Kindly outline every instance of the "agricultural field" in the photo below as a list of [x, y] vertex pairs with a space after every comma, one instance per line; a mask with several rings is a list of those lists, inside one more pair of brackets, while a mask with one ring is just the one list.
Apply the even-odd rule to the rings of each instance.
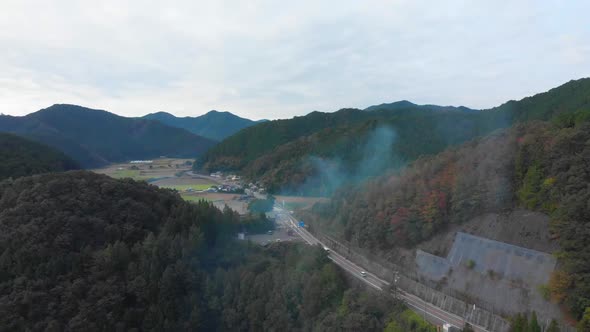
[[188, 201], [196, 201], [204, 199], [211, 202], [220, 209], [223, 209], [226, 205], [233, 210], [240, 214], [245, 214], [248, 212], [247, 208], [248, 202], [239, 200], [240, 194], [220, 193], [191, 192], [185, 192], [180, 194], [182, 198]]
[[99, 169], [92, 169], [95, 173], [105, 174], [114, 178], [131, 178], [137, 180], [145, 180], [147, 181], [161, 178], [174, 177], [181, 172], [187, 171], [191, 169], [192, 159], [185, 159], [163, 158], [161, 159], [155, 159], [150, 163], [143, 163], [139, 164], [130, 162], [113, 164]]
[[180, 177], [176, 177], [166, 178], [151, 182], [156, 186], [164, 188], [174, 189], [180, 192], [184, 192], [189, 190], [200, 191], [207, 189], [217, 184], [212, 181], [207, 179], [200, 178], [196, 178], [189, 176], [184, 175]]
[[181, 198], [182, 198], [186, 201], [191, 202], [195, 202], [203, 200], [208, 201], [210, 201], [211, 200], [206, 197], [196, 195], [184, 194], [180, 194]]
[[[222, 193], [192, 192], [182, 192], [181, 195], [185, 200], [192, 201], [197, 201], [200, 199], [204, 199], [213, 202], [218, 208], [222, 209], [226, 205], [233, 210], [241, 214], [246, 214], [248, 211], [248, 201], [240, 200], [240, 194]], [[325, 198], [311, 197], [287, 196], [276, 196], [276, 203], [281, 204], [285, 203], [285, 208], [289, 210], [307, 209], [314, 205], [316, 202], [326, 200]]]
[[152, 183], [155, 185], [162, 188], [174, 189], [180, 192], [192, 190], [199, 191], [205, 190], [211, 187], [214, 184], [198, 184], [190, 185], [192, 184], [174, 185], [160, 185], [156, 183]]
[[[221, 184], [216, 179], [206, 176], [198, 177], [190, 172], [192, 159], [178, 159], [164, 158], [162, 159], [155, 159], [150, 163], [123, 163], [115, 164], [99, 169], [92, 170], [95, 172], [108, 175], [114, 178], [131, 178], [137, 180], [143, 180], [159, 187], [177, 190], [184, 200], [194, 202], [201, 200], [206, 200], [211, 202], [221, 209], [226, 205], [235, 211], [241, 214], [247, 213], [248, 202], [239, 199], [240, 194], [226, 193], [213, 193], [201, 192], [213, 186]], [[286, 209], [291, 210], [305, 209], [310, 207], [315, 203], [324, 198], [289, 196], [276, 196], [276, 202], [284, 205]]]

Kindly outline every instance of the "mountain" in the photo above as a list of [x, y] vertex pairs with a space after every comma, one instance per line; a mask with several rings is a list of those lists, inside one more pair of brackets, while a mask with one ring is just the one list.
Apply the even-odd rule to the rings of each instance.
[[40, 173], [57, 172], [65, 171], [80, 168], [77, 164], [62, 152], [39, 143], [12, 134], [0, 133], [0, 160], [3, 160], [0, 164], [0, 180], [11, 177], [16, 178]]
[[216, 141], [220, 141], [232, 135], [241, 130], [267, 120], [254, 121], [237, 116], [229, 112], [221, 112], [213, 110], [205, 114], [197, 117], [177, 117], [169, 113], [163, 112], [152, 113], [144, 116], [143, 118], [155, 120], [159, 121], [167, 125], [185, 129], [193, 133]]
[[411, 331], [419, 322], [401, 301], [349, 285], [343, 271], [331, 262], [322, 248], [293, 243], [273, 243], [266, 248], [234, 240], [241, 219], [227, 208], [222, 212], [206, 201], [191, 203], [183, 201], [175, 192], [128, 179], [117, 180], [85, 170], [20, 178], [0, 183], [0, 331], [313, 331], [337, 331], [384, 330], [386, 325], [392, 327], [387, 331]]
[[[452, 235], [458, 231], [485, 232], [502, 242], [521, 241], [515, 245], [545, 248], [537, 250], [554, 253], [559, 261], [546, 286], [546, 299], [567, 306], [578, 320], [587, 315], [587, 305], [590, 301], [590, 272], [588, 268], [590, 225], [590, 134], [590, 106], [584, 109], [560, 114], [549, 121], [536, 121], [516, 124], [510, 128], [500, 130], [484, 138], [474, 140], [436, 155], [418, 159], [401, 172], [386, 174], [360, 184], [342, 187], [328, 203], [317, 203], [309, 213], [300, 216], [312, 227], [379, 256], [397, 260], [405, 249], [430, 248], [431, 252], [446, 252], [440, 241], [452, 242]], [[500, 222], [516, 210], [525, 210], [519, 219]], [[535, 214], [543, 216], [549, 221], [527, 217]], [[412, 264], [412, 259], [398, 260], [401, 264]]]
[[454, 107], [456, 106], [450, 106], [426, 105], [418, 105], [406, 100], [389, 103], [385, 103], [371, 106], [366, 108], [365, 111], [386, 110], [394, 111], [395, 110], [407, 108], [418, 108], [434, 110], [443, 111], [465, 111], [463, 112], [475, 111], [474, 109], [468, 108], [464, 106]]
[[91, 109], [74, 105], [58, 104], [28, 115], [20, 117], [4, 115], [0, 116], [0, 131], [13, 133], [27, 137], [59, 149], [71, 157], [84, 167], [94, 167], [104, 165], [108, 163], [133, 159], [149, 159], [161, 156], [188, 157], [198, 156], [214, 145], [214, 141], [193, 134], [185, 130], [168, 126], [152, 120], [121, 117], [103, 110]]
[[429, 105], [418, 105], [405, 101], [371, 107], [367, 110], [345, 109], [332, 113], [313, 112], [305, 116], [291, 119], [270, 121], [247, 128], [221, 142], [196, 161], [195, 168], [207, 170], [236, 170], [253, 179], [260, 180], [272, 191], [302, 194], [327, 194], [334, 188], [350, 180], [354, 181], [379, 174], [389, 168], [397, 168], [424, 155], [436, 154], [449, 146], [456, 145], [477, 137], [486, 135], [497, 129], [508, 127], [515, 123], [536, 120], [546, 120], [563, 113], [568, 113], [590, 107], [590, 78], [572, 81], [546, 92], [518, 101], [511, 101], [491, 109], [477, 111], [461, 107], [449, 107]]

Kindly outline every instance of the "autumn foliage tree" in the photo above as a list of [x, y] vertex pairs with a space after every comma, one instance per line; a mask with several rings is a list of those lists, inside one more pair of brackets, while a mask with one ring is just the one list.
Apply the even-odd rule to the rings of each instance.
[[435, 156], [420, 158], [403, 170], [378, 177], [360, 185], [349, 186], [336, 193], [330, 202], [317, 204], [306, 218], [317, 229], [339, 236], [359, 247], [368, 249], [387, 258], [398, 246], [411, 247], [429, 238], [454, 223], [460, 223], [487, 212], [497, 212], [522, 207], [550, 214], [552, 236], [560, 245], [560, 269], [552, 276], [549, 286], [554, 300], [565, 303], [577, 318], [581, 318], [586, 308], [590, 306], [590, 274], [587, 263], [590, 251], [587, 240], [590, 236], [590, 204], [590, 111], [579, 111], [565, 117], [573, 117], [568, 121], [544, 122], [532, 122], [496, 132], [484, 138], [469, 142], [458, 148], [447, 150]]
[[314, 212], [308, 219], [321, 218], [317, 225], [331, 232], [342, 234], [346, 240], [356, 242], [358, 246], [382, 250], [388, 250], [398, 246], [410, 246], [426, 239], [452, 223], [462, 222], [482, 212], [497, 210], [512, 205], [511, 185], [513, 176], [513, 157], [516, 147], [516, 130], [497, 133], [485, 139], [467, 143], [462, 148], [448, 150], [434, 157], [424, 157], [419, 159], [403, 171], [379, 177], [362, 185], [350, 186], [339, 191], [329, 203], [317, 204], [314, 208]]

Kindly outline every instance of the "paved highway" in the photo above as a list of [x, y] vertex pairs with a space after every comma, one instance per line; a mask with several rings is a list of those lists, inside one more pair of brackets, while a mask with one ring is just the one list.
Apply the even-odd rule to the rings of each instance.
[[195, 177], [205, 179], [213, 182], [217, 184], [223, 184], [225, 183], [223, 179], [221, 178], [212, 177], [208, 175], [195, 173], [192, 171], [188, 171], [187, 170], [186, 175], [193, 177]]
[[[465, 322], [463, 318], [451, 313], [445, 311], [438, 307], [426, 302], [419, 298], [400, 289], [398, 289], [397, 295], [412, 309], [425, 317], [430, 322], [437, 325], [441, 325], [445, 322], [457, 327], [463, 327]], [[365, 270], [347, 259], [335, 251], [330, 249], [328, 258], [336, 264], [369, 286], [374, 288], [380, 291], [391, 292], [390, 283]], [[298, 227], [297, 220], [288, 212], [277, 206], [275, 209], [278, 221], [285, 224], [290, 227], [307, 243], [311, 245], [320, 245], [325, 248], [328, 248], [304, 228]], [[471, 324], [475, 331], [482, 332], [491, 332], [483, 327]]]

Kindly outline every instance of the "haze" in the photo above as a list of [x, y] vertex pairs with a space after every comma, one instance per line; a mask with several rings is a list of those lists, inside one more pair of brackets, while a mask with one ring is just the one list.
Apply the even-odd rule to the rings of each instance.
[[225, 110], [253, 119], [288, 118], [315, 110], [332, 111], [344, 107], [359, 107], [405, 99], [418, 103], [463, 105], [474, 108], [486, 108], [546, 90], [574, 78], [590, 76], [590, 26], [587, 21], [590, 5], [588, 1], [449, 1], [443, 2], [421, 1], [246, 1], [177, 2], [173, 4], [133, 1], [125, 5], [118, 1], [81, 2], [67, 1], [3, 1], [0, 17], [0, 113], [23, 115], [56, 103], [69, 103], [108, 110], [124, 116], [138, 116], [155, 111], [165, 111], [180, 115], [200, 115], [212, 109]]

